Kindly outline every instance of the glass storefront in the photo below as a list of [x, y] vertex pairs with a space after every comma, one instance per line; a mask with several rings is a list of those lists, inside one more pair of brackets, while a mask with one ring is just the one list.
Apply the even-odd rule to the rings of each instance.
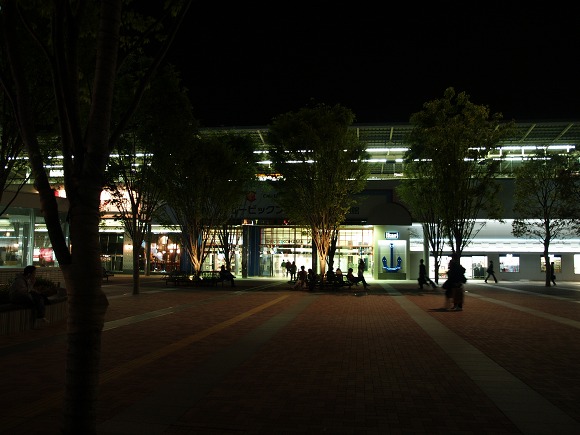
[[117, 233], [100, 233], [101, 255], [101, 262], [103, 267], [107, 270], [115, 272], [116, 271], [123, 271], [123, 254], [124, 238], [123, 234]]
[[[259, 247], [260, 255], [259, 276], [268, 277], [287, 277], [286, 269], [282, 267], [282, 263], [294, 262], [299, 270], [302, 265], [307, 269], [312, 268], [318, 264], [318, 259], [312, 258], [317, 255], [313, 247], [312, 240], [308, 230], [298, 227], [279, 226], [275, 227], [262, 227]], [[333, 265], [334, 269], [340, 268], [346, 274], [347, 269], [352, 267], [356, 273], [360, 259], [364, 260], [367, 272], [373, 269], [373, 227], [348, 227], [340, 230]]]
[[58, 263], [54, 254], [43, 219], [41, 216], [35, 216], [34, 210], [29, 208], [9, 207], [0, 218], [0, 267], [20, 268], [32, 264], [41, 267], [58, 267]]

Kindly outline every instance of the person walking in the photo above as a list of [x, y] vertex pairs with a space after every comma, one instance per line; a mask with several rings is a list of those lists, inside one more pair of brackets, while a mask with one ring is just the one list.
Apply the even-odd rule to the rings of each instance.
[[370, 286], [366, 283], [366, 281], [364, 277], [364, 273], [366, 266], [365, 261], [361, 258], [358, 264], [358, 274], [359, 282], [363, 282], [365, 289]]
[[426, 267], [423, 259], [420, 259], [419, 272], [418, 282], [420, 291], [421, 290], [423, 290], [423, 286], [427, 284], [428, 285], [430, 280], [427, 277]]
[[280, 267], [282, 275], [287, 274], [286, 261], [287, 260], [283, 259]]
[[287, 278], [291, 278], [291, 268], [292, 262], [291, 264], [290, 260], [286, 260], [286, 276]]
[[358, 277], [362, 277], [364, 273], [365, 267], [365, 263], [363, 259], [361, 258], [358, 264]]
[[556, 286], [556, 280], [555, 271], [555, 267], [554, 262], [551, 262], [550, 266], [551, 280], [554, 286]]
[[485, 283], [487, 283], [487, 282], [491, 275], [493, 278], [496, 284], [498, 282], [496, 277], [495, 274], [493, 262], [494, 261], [490, 260], [489, 263], [487, 270], [487, 276], [485, 279]]

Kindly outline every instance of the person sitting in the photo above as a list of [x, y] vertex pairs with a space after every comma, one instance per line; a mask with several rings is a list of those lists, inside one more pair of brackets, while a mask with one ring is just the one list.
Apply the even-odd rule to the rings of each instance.
[[306, 286], [308, 277], [308, 275], [305, 269], [305, 266], [301, 266], [301, 270], [299, 271], [297, 276], [297, 280], [293, 287], [294, 290], [298, 289], [302, 289]]
[[347, 276], [347, 280], [354, 284], [358, 285], [359, 282], [362, 282], [365, 290], [367, 289], [368, 285], [365, 280], [364, 277], [365, 276], [355, 277], [353, 273], [353, 268], [349, 268], [348, 271]]
[[313, 269], [308, 269], [307, 275], [307, 279], [309, 290], [310, 291], [314, 291], [317, 281], [318, 278], [316, 273], [314, 273]]
[[30, 265], [25, 267], [22, 274], [16, 276], [9, 290], [9, 297], [11, 302], [15, 304], [22, 305], [32, 308], [34, 313], [34, 319], [49, 323], [45, 316], [46, 309], [47, 297], [35, 289], [34, 286], [36, 279], [36, 266]]
[[344, 277], [342, 272], [340, 268], [337, 268], [335, 272], [335, 282], [340, 286], [344, 285]]
[[326, 274], [326, 279], [328, 283], [334, 283], [336, 279], [336, 276], [334, 271], [332, 267], [329, 267], [329, 268]]
[[225, 268], [225, 265], [222, 265], [219, 272], [220, 279], [223, 281], [230, 281], [232, 287], [236, 287], [234, 281], [235, 277], [230, 271]]

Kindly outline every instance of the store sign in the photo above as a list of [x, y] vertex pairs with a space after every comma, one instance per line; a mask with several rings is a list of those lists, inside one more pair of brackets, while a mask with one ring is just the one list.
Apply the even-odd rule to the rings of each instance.
[[395, 231], [389, 231], [385, 233], [385, 238], [388, 240], [398, 240], [399, 238], [399, 232]]

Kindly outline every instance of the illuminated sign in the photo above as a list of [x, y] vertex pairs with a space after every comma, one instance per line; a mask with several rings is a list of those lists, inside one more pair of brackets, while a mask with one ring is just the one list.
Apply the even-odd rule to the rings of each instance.
[[395, 231], [389, 231], [385, 233], [385, 238], [388, 240], [395, 240], [399, 239], [399, 232]]

